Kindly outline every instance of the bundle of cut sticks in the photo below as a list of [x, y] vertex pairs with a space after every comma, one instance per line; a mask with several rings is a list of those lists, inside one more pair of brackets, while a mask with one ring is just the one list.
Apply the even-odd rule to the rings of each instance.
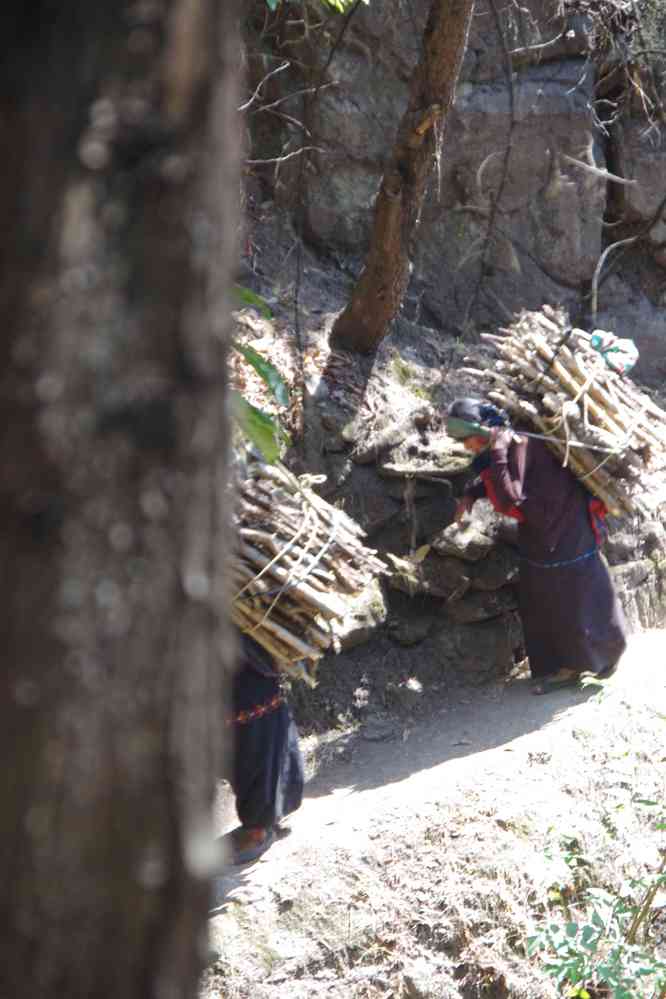
[[362, 528], [342, 511], [331, 505], [311, 489], [312, 477], [297, 477], [281, 466], [256, 463], [239, 487], [236, 510], [237, 541], [232, 562], [233, 597], [232, 618], [241, 630], [250, 635], [272, 655], [279, 669], [314, 685], [317, 662], [329, 648], [339, 649], [335, 626], [347, 613], [350, 598], [355, 596], [376, 576], [386, 573], [387, 568], [374, 551], [364, 546]]
[[602, 500], [611, 514], [653, 517], [666, 505], [666, 414], [625, 375], [615, 372], [592, 346], [590, 334], [569, 327], [565, 313], [545, 306], [541, 312], [524, 312], [517, 321], [497, 335], [481, 335], [495, 354], [486, 368], [463, 368], [461, 372], [482, 378], [488, 388], [485, 395], [508, 412], [514, 424], [543, 437], [548, 446], [591, 492]]

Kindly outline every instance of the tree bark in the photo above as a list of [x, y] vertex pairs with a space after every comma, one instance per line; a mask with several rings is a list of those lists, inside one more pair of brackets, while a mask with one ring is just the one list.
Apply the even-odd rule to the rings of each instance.
[[410, 268], [410, 244], [414, 234], [435, 152], [435, 126], [443, 127], [454, 100], [456, 87], [465, 50], [475, 0], [433, 0], [423, 37], [421, 56], [410, 81], [408, 106], [399, 126], [396, 141], [378, 193], [370, 247], [363, 271], [353, 291], [349, 302], [334, 324], [331, 336], [332, 345], [361, 352], [372, 352], [388, 333], [390, 324], [399, 309], [409, 282]]
[[223, 749], [224, 668], [231, 660], [224, 611], [227, 433], [225, 375], [228, 328], [226, 299], [235, 253], [238, 196], [237, 75], [237, 2], [193, 0], [125, 4], [116, 0], [6, 0], [0, 15], [0, 131], [4, 162], [0, 201], [0, 413], [0, 614], [3, 655], [0, 742], [4, 776], [0, 797], [0, 995], [17, 999], [141, 999], [194, 996], [202, 961], [209, 878], [214, 857], [209, 814]]

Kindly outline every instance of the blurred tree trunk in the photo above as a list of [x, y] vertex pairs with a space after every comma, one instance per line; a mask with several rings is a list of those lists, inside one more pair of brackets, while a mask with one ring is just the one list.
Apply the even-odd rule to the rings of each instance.
[[377, 197], [371, 243], [363, 271], [354, 289], [349, 303], [335, 322], [331, 336], [332, 345], [362, 352], [371, 352], [388, 333], [390, 324], [400, 307], [409, 282], [410, 266], [410, 247], [435, 154], [435, 126], [443, 127], [454, 100], [456, 87], [464, 55], [475, 0], [433, 0], [422, 40], [421, 56], [410, 81], [408, 106], [399, 126], [396, 140]]
[[226, 296], [235, 255], [238, 195], [236, 100], [238, 4], [229, 0], [164, 0], [160, 2], [5, 0], [0, 17], [0, 133], [4, 161], [0, 191], [0, 408], [0, 536], [2, 652], [0, 838], [0, 996], [13, 999], [158, 999], [195, 996], [202, 955], [212, 857], [210, 807], [222, 755], [223, 666], [229, 657], [223, 598], [227, 424], [225, 413]]

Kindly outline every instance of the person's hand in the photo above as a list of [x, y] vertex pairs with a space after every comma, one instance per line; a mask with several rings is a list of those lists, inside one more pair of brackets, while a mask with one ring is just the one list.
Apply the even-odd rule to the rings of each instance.
[[464, 496], [458, 501], [455, 514], [455, 522], [459, 524], [472, 509], [475, 501], [473, 497], [469, 496]]

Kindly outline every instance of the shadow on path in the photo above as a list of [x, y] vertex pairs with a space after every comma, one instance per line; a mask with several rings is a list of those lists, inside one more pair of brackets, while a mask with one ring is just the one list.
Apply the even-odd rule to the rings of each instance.
[[379, 741], [369, 740], [361, 733], [356, 739], [348, 761], [334, 765], [315, 776], [306, 788], [306, 799], [330, 795], [336, 788], [344, 787], [358, 791], [384, 786], [405, 780], [417, 772], [430, 769], [450, 761], [480, 754], [504, 746], [532, 732], [543, 731], [546, 726], [568, 714], [575, 718], [575, 708], [597, 693], [598, 687], [565, 689], [545, 696], [533, 696], [530, 680], [518, 680], [510, 683], [457, 694], [437, 715], [423, 723], [416, 722], [413, 728], [397, 721], [395, 730]]
[[302, 808], [289, 819], [291, 835], [275, 843], [257, 863], [241, 868], [231, 868], [213, 882], [213, 913], [221, 913], [230, 902], [250, 903], [271, 898], [281, 878], [311, 862], [313, 856], [330, 857], [347, 864], [345, 849], [354, 841], [356, 851], [370, 850], [377, 823], [389, 827], [393, 821], [406, 822], [424, 809], [427, 814], [451, 802], [473, 800], [476, 788], [489, 784], [510, 797], [512, 784], [529, 784], [531, 794], [547, 798], [551, 792], [533, 765], [564, 754], [568, 764], [575, 765], [578, 742], [615, 715], [625, 724], [631, 710], [666, 712], [666, 632], [651, 632], [634, 636], [616, 675], [602, 685], [562, 690], [545, 696], [533, 696], [529, 680], [455, 693], [436, 715], [410, 729], [397, 720], [380, 742], [357, 736], [346, 759], [321, 770], [308, 785]]

